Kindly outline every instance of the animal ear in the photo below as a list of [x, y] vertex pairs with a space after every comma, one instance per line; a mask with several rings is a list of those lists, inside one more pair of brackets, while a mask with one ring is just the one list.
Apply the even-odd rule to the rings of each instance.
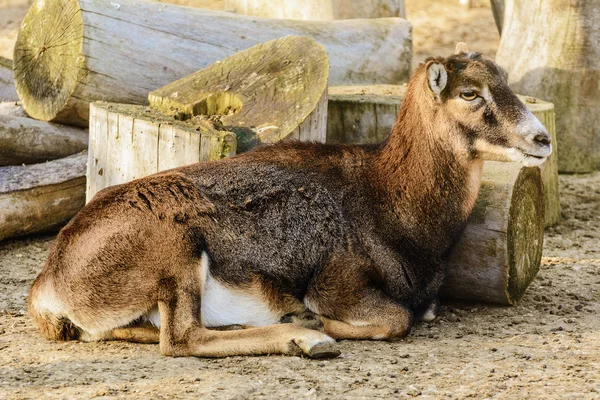
[[446, 86], [448, 77], [447, 71], [442, 63], [434, 61], [431, 61], [427, 67], [427, 72], [428, 84], [429, 88], [434, 94], [439, 96]]
[[468, 53], [468, 47], [466, 43], [464, 42], [458, 42], [455, 48], [455, 54], [457, 55], [463, 53]]

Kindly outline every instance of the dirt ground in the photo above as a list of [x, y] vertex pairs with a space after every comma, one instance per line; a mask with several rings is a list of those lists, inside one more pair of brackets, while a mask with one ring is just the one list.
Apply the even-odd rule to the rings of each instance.
[[[0, 399], [49, 398], [82, 399], [135, 398], [146, 399], [211, 398], [237, 399], [254, 398], [373, 398], [578, 399], [600, 399], [600, 173], [560, 177], [563, 222], [546, 232], [544, 254], [540, 273], [520, 303], [510, 308], [476, 304], [445, 303], [439, 318], [433, 322], [420, 324], [407, 339], [397, 343], [347, 341], [338, 343], [343, 355], [335, 360], [317, 361], [293, 357], [233, 357], [224, 359], [164, 358], [159, 355], [157, 346], [110, 342], [105, 343], [53, 342], [42, 340], [24, 311], [28, 286], [42, 267], [54, 236], [50, 235], [0, 242]], [[466, 10], [450, 0], [407, 0], [408, 17], [414, 24], [415, 58], [417, 63], [427, 56], [451, 52], [457, 39], [467, 41], [473, 48], [493, 57], [499, 39], [488, 7]], [[0, 0], [0, 55], [10, 57], [18, 24], [26, 8], [25, 1]], [[214, 5], [214, 1], [178, 0], [179, 4]]]

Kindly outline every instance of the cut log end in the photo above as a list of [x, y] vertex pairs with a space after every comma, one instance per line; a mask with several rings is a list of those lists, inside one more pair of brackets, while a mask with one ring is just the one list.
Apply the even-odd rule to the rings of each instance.
[[480, 193], [465, 230], [453, 248], [448, 261], [448, 268], [441, 295], [446, 298], [474, 301], [480, 301], [513, 306], [521, 297], [538, 272], [543, 246], [544, 216], [543, 185], [539, 168], [526, 168], [514, 163], [492, 162], [485, 162]]
[[539, 168], [523, 168], [515, 182], [509, 213], [507, 236], [508, 234], [507, 247], [509, 271], [507, 291], [507, 302], [512, 305], [519, 300], [538, 272], [542, 255], [544, 231], [544, 218], [535, 218], [536, 215], [544, 215], [544, 204], [543, 187]]
[[[46, 121], [82, 121], [82, 117], [70, 115], [74, 108], [66, 106], [69, 101], [77, 101], [71, 97], [80, 81], [80, 75], [86, 71], [82, 63], [86, 60], [82, 57], [83, 45], [83, 22], [78, 0], [65, 0], [47, 1], [39, 0], [33, 4], [23, 20], [14, 49], [14, 70], [16, 90], [27, 114], [36, 119]], [[83, 116], [83, 120], [87, 120], [87, 116]]]

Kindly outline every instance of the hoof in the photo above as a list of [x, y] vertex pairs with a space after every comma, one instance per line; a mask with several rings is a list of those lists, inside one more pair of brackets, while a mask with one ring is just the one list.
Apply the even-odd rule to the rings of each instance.
[[310, 349], [306, 355], [313, 359], [326, 359], [335, 358], [339, 356], [341, 352], [335, 348], [335, 345], [326, 343], [328, 344], [322, 344], [316, 345]]
[[306, 331], [310, 333], [306, 335], [293, 340], [296, 345], [302, 350], [303, 355], [316, 359], [333, 358], [340, 355], [340, 351], [335, 348], [335, 340], [332, 338], [322, 333], [314, 331]]

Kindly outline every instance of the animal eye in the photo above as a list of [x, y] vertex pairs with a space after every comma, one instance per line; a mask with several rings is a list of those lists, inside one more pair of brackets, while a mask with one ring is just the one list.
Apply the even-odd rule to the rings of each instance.
[[461, 98], [468, 101], [471, 101], [475, 100], [478, 96], [479, 95], [475, 92], [461, 92], [460, 95]]

